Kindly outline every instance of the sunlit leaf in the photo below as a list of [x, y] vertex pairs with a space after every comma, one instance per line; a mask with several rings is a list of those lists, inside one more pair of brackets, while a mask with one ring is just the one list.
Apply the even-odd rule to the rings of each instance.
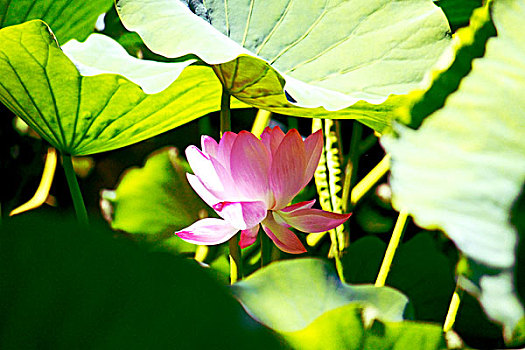
[[440, 325], [412, 322], [408, 321], [402, 322], [384, 322], [377, 320], [370, 320], [366, 323], [366, 310], [354, 304], [350, 304], [327, 312], [318, 318], [303, 330], [292, 332], [285, 332], [282, 336], [296, 349], [334, 349], [367, 350], [387, 349], [402, 350], [408, 349], [415, 350], [431, 350], [446, 349], [447, 347]]
[[450, 94], [457, 90], [463, 77], [470, 73], [473, 59], [484, 56], [486, 41], [497, 33], [491, 20], [489, 6], [485, 6], [474, 11], [468, 27], [462, 28], [455, 33], [451, 44], [445, 51], [433, 68], [425, 81], [423, 89], [414, 91], [409, 94], [406, 102], [396, 113], [399, 120], [413, 128], [418, 128], [426, 117], [444, 105], [445, 101]]
[[251, 315], [274, 330], [290, 332], [302, 329], [323, 313], [351, 303], [364, 306], [369, 306], [378, 310], [379, 318], [386, 320], [397, 321], [402, 320], [403, 313], [408, 299], [402, 294], [388, 287], [378, 288], [371, 285], [354, 286], [345, 284], [340, 281], [332, 266], [323, 260], [315, 259], [295, 259], [273, 263], [256, 272], [245, 280], [237, 283], [232, 287], [234, 292]]
[[105, 13], [113, 4], [113, 0], [98, 0], [82, 1], [60, 0], [0, 0], [0, 28], [18, 24], [35, 19], [40, 19], [46, 22], [51, 28], [55, 34], [60, 44], [64, 43], [74, 38], [80, 40], [86, 39], [88, 35], [94, 31], [96, 21], [100, 14]]
[[[214, 78], [211, 68], [203, 66], [191, 66], [184, 70], [177, 80], [169, 85], [159, 72], [159, 65], [166, 64], [174, 71], [180, 64], [186, 67], [187, 63], [161, 63], [138, 60], [126, 55], [123, 49], [110, 39], [96, 35], [85, 44], [90, 50], [83, 50], [78, 44], [72, 44], [70, 55], [79, 66], [81, 73], [59, 47], [45, 23], [37, 20], [23, 24], [0, 29], [0, 101], [19, 116], [45, 139], [62, 152], [74, 155], [83, 155], [115, 149], [144, 140], [181, 125], [220, 108], [220, 85]], [[157, 94], [148, 94], [132, 81], [140, 83], [146, 91], [155, 92], [167, 88]], [[130, 80], [114, 73], [129, 72]], [[99, 60], [95, 60], [89, 51], [96, 52]], [[238, 102], [233, 107], [242, 105]]]
[[275, 262], [232, 286], [234, 292], [251, 316], [278, 332], [296, 349], [381, 349], [385, 348], [406, 349], [411, 339], [417, 339], [414, 349], [441, 349], [444, 343], [441, 328], [436, 325], [402, 322], [404, 310], [407, 300], [402, 294], [393, 289], [386, 287], [377, 288], [371, 285], [350, 285], [342, 283], [331, 266], [322, 260], [314, 259], [298, 259], [286, 261]]
[[417, 87], [426, 72], [432, 65], [449, 42], [447, 21], [441, 10], [428, 0], [401, 1], [378, 0], [370, 1], [291, 1], [261, 1], [205, 1], [211, 24], [191, 12], [183, 2], [175, 0], [118, 0], [117, 8], [124, 24], [128, 29], [137, 32], [152, 51], [166, 57], [181, 57], [192, 53], [214, 67], [218, 77], [229, 92], [242, 101], [257, 107], [281, 113], [302, 116], [319, 116], [330, 111], [340, 111], [327, 117], [336, 118], [355, 118], [379, 130], [389, 123], [389, 116], [384, 112], [399, 102], [399, 98], [388, 99], [390, 95], [402, 95]]
[[199, 219], [199, 211], [203, 210], [208, 215], [208, 207], [196, 194], [190, 187], [186, 178], [186, 172], [191, 172], [188, 164], [178, 156], [176, 148], [164, 148], [150, 155], [142, 168], [128, 169], [122, 176], [115, 190], [103, 190], [102, 195], [102, 208], [113, 229], [120, 230], [139, 236], [150, 241], [169, 243], [169, 246], [178, 250], [189, 251], [194, 251], [196, 246], [185, 242], [176, 236], [174, 236], [174, 232], [190, 225]]
[[510, 221], [510, 211], [525, 182], [525, 101], [521, 93], [525, 90], [525, 42], [522, 35], [525, 13], [525, 0], [502, 1], [494, 0], [492, 4], [491, 13], [498, 35], [487, 40], [485, 56], [472, 62], [472, 70], [460, 83], [458, 90], [446, 98], [444, 107], [429, 115], [417, 131], [400, 125], [396, 128], [397, 136], [391, 135], [383, 138], [383, 144], [392, 156], [391, 180], [394, 206], [399, 210], [406, 210], [414, 216], [415, 222], [424, 227], [442, 229], [472, 262], [472, 279], [475, 285], [467, 286], [471, 290], [480, 288], [479, 299], [490, 317], [504, 324], [508, 340], [515, 326], [524, 315], [524, 310], [515, 293], [513, 271], [516, 260], [517, 231]]
[[72, 218], [52, 216], [39, 217], [30, 213], [2, 223], [0, 227], [0, 339], [0, 349], [66, 349], [71, 348], [102, 349], [152, 349], [156, 348], [187, 349], [244, 349], [250, 343], [250, 348], [265, 349], [282, 348], [275, 336], [252, 320], [226, 289], [215, 281], [210, 275], [194, 262], [163, 253], [147, 253], [125, 239], [115, 239], [112, 232], [93, 226], [79, 226]]

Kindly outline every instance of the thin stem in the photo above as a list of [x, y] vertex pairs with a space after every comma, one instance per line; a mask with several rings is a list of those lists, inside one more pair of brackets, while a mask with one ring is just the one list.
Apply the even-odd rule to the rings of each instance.
[[220, 137], [222, 137], [224, 133], [231, 130], [231, 115], [230, 104], [231, 96], [227, 90], [223, 87], [221, 98], [220, 124]]
[[33, 197], [27, 202], [18, 207], [11, 211], [9, 215], [11, 216], [19, 214], [23, 212], [38, 208], [45, 202], [49, 195], [49, 193], [53, 180], [56, 168], [57, 160], [57, 153], [55, 148], [49, 146], [47, 153], [43, 172], [41, 180], [37, 189]]
[[352, 189], [350, 199], [352, 207], [382, 178], [388, 171], [390, 167], [390, 156], [387, 154], [377, 165], [374, 169], [373, 169]]
[[199, 245], [196, 250], [195, 253], [194, 259], [199, 262], [204, 262], [206, 259], [208, 255], [209, 251], [209, 247], [204, 245]]
[[375, 283], [375, 287], [380, 287], [384, 286], [396, 251], [402, 236], [408, 220], [408, 214], [404, 211], [400, 211], [397, 221], [394, 228], [393, 233], [388, 245], [378, 276]]
[[[231, 284], [233, 284], [242, 278], [242, 259], [241, 250], [239, 246], [239, 234], [235, 234], [229, 241], [230, 273], [230, 278]], [[220, 125], [220, 136], [222, 137], [224, 133], [231, 130], [231, 115], [230, 104], [231, 96], [225, 87], [223, 86], [221, 98]]]
[[82, 196], [75, 172], [74, 171], [71, 156], [63, 154], [62, 157], [62, 163], [72, 198], [75, 211], [78, 219], [80, 223], [87, 224], [88, 222], [88, 217], [87, 212]]
[[335, 229], [333, 229], [329, 231], [332, 244], [331, 247], [332, 252], [331, 252], [334, 257], [335, 262], [336, 270], [341, 281], [345, 283], [345, 280], [343, 270], [343, 266], [341, 260], [341, 251], [339, 251], [338, 246], [338, 239], [337, 234]]
[[235, 234], [229, 241], [229, 249], [230, 253], [229, 257], [230, 263], [230, 277], [231, 285], [238, 281], [242, 279], [242, 259], [241, 250], [239, 244], [239, 234]]
[[260, 109], [259, 109], [256, 115], [251, 131], [254, 135], [259, 136], [263, 133], [264, 129], [268, 126], [272, 115], [272, 112]]
[[347, 212], [349, 208], [348, 201], [350, 193], [350, 189], [355, 181], [355, 175], [357, 171], [358, 164], [358, 160], [360, 155], [359, 150], [359, 145], [361, 140], [362, 134], [362, 124], [356, 121], [354, 121], [352, 129], [351, 141], [350, 145], [348, 161], [345, 170], [345, 174], [343, 188], [342, 198], [343, 212]]
[[459, 309], [460, 304], [463, 292], [463, 291], [456, 283], [456, 287], [452, 297], [443, 327], [443, 332], [447, 332], [451, 330], [455, 322], [456, 316]]
[[261, 234], [260, 232], [261, 244], [261, 267], [268, 265], [271, 261], [272, 248], [273, 248], [272, 244], [273, 244], [269, 237], [263, 232]]

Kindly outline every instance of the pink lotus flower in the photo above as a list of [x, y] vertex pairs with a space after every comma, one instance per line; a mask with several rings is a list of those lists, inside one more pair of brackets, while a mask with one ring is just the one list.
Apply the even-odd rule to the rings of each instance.
[[307, 250], [289, 227], [305, 232], [323, 232], [339, 226], [349, 218], [350, 214], [338, 214], [312, 208], [315, 200], [288, 205], [292, 200], [310, 181], [318, 164], [323, 146], [322, 134], [319, 130], [303, 141], [297, 130], [292, 129], [285, 135], [279, 127], [265, 129], [260, 140], [250, 132], [242, 131], [238, 134], [226, 131], [219, 143], [209, 136], [202, 136], [202, 151], [195, 146], [189, 146], [186, 150], [187, 159], [195, 175], [187, 174], [189, 183], [201, 198], [216, 211], [221, 218], [205, 218], [176, 233], [182, 239], [191, 243], [208, 245], [219, 244], [228, 240], [241, 229], [240, 247], [244, 248], [254, 243], [261, 225], [266, 233], [281, 250], [290, 253], [303, 253]]

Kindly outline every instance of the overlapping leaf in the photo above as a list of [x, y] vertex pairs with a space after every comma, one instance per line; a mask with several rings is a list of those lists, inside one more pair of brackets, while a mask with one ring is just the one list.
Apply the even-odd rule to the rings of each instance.
[[473, 61], [472, 70], [461, 82], [457, 91], [448, 96], [443, 107], [428, 116], [417, 131], [399, 125], [396, 129], [398, 136], [388, 136], [383, 139], [383, 145], [392, 155], [392, 174], [391, 178], [395, 208], [406, 210], [412, 214], [416, 222], [424, 227], [443, 229], [465, 255], [477, 263], [472, 266], [477, 275], [472, 277], [481, 289], [480, 300], [489, 316], [505, 325], [507, 339], [524, 313], [523, 305], [518, 302], [513, 284], [513, 272], [517, 239], [517, 232], [510, 222], [510, 210], [525, 181], [525, 103], [521, 93], [525, 90], [525, 42], [521, 33], [525, 28], [522, 20], [525, 16], [525, 0], [502, 1], [494, 0], [490, 8], [497, 35], [487, 41], [485, 55], [481, 58]]
[[113, 4], [113, 0], [98, 0], [82, 1], [60, 0], [0, 0], [0, 28], [18, 24], [35, 19], [40, 19], [46, 22], [52, 29], [56, 36], [60, 44], [65, 43], [71, 39], [84, 40], [94, 30], [96, 21], [99, 15], [107, 11]]
[[124, 24], [128, 29], [138, 32], [151, 50], [166, 57], [180, 57], [192, 53], [214, 67], [218, 77], [229, 92], [242, 101], [258, 107], [281, 113], [304, 116], [327, 115], [327, 111], [340, 111], [327, 116], [335, 118], [356, 118], [380, 131], [389, 123], [387, 113], [400, 100], [389, 96], [405, 94], [415, 88], [449, 42], [447, 21], [440, 9], [428, 0], [396, 1], [381, 0], [353, 1], [327, 0], [305, 1], [205, 1], [211, 23], [192, 13], [180, 0], [119, 0], [116, 5]]
[[303, 350], [335, 349], [364, 350], [390, 349], [399, 350], [409, 349], [414, 350], [440, 350], [448, 348], [441, 327], [435, 324], [421, 323], [408, 321], [400, 322], [385, 322], [378, 320], [367, 320], [366, 310], [354, 304], [351, 304], [326, 312], [304, 329], [294, 332], [285, 332], [283, 336], [293, 348]]
[[[123, 49], [110, 39], [97, 35], [86, 42], [86, 50], [73, 43], [68, 54], [78, 64], [80, 71], [58, 46], [51, 32], [44, 22], [36, 20], [23, 24], [0, 29], [0, 101], [18, 115], [45, 139], [60, 151], [74, 155], [83, 155], [115, 149], [155, 136], [220, 108], [220, 84], [215, 80], [211, 68], [203, 66], [187, 66], [188, 62], [176, 63], [163, 63], [143, 61], [127, 56]], [[183, 71], [174, 83], [161, 78], [165, 71], [158, 67], [167, 64], [170, 71]], [[138, 82], [149, 92], [164, 91], [154, 94], [148, 94], [132, 81]], [[121, 71], [129, 75], [129, 80], [120, 75]], [[90, 51], [98, 56], [95, 60]]]
[[397, 344], [395, 348], [401, 349], [408, 339], [416, 333], [428, 342], [421, 342], [419, 349], [438, 349], [443, 343], [441, 328], [437, 326], [402, 322], [407, 298], [396, 290], [386, 287], [378, 288], [371, 285], [348, 285], [341, 282], [332, 267], [326, 262], [316, 259], [297, 259], [287, 261], [275, 262], [232, 286], [234, 293], [241, 301], [245, 308], [253, 317], [272, 329], [280, 333], [295, 349], [368, 349], [389, 348]]

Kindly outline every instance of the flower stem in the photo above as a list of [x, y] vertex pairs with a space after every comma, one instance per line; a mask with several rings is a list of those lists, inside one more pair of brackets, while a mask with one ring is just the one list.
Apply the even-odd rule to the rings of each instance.
[[344, 283], [345, 281], [343, 270], [343, 265], [341, 259], [342, 251], [339, 251], [338, 246], [339, 248], [337, 233], [335, 229], [333, 229], [329, 231], [329, 232], [332, 244], [330, 248], [332, 250], [331, 254], [334, 257], [336, 270], [341, 281], [342, 282]]
[[204, 262], [206, 259], [208, 255], [209, 251], [209, 247], [204, 245], [200, 245], [198, 246], [197, 246], [194, 257], [195, 260], [199, 262]]
[[[242, 278], [242, 259], [241, 250], [239, 246], [239, 234], [235, 234], [229, 241], [230, 273], [230, 278], [231, 284], [233, 284]], [[220, 125], [220, 136], [222, 137], [224, 133], [231, 130], [231, 115], [230, 104], [231, 96], [225, 87], [223, 86], [221, 98]]]
[[231, 285], [238, 281], [242, 279], [242, 259], [241, 250], [239, 244], [239, 234], [235, 234], [229, 241], [229, 247], [230, 255], [229, 253], [230, 267], [230, 277]]
[[404, 211], [400, 211], [397, 221], [394, 228], [393, 233], [388, 245], [378, 276], [375, 283], [375, 287], [380, 287], [384, 286], [397, 248], [407, 224], [408, 218], [408, 214]]
[[231, 96], [224, 86], [222, 92], [221, 99], [220, 122], [220, 137], [222, 137], [224, 133], [231, 130], [231, 115], [230, 104]]
[[80, 223], [84, 224], [88, 224], [88, 217], [87, 212], [80, 189], [75, 172], [74, 171], [71, 156], [69, 155], [62, 154], [62, 163], [72, 198], [75, 211], [78, 219]]
[[352, 189], [350, 197], [351, 205], [353, 206], [374, 186], [388, 171], [390, 167], [390, 156], [387, 154], [360, 182]]
[[251, 131], [254, 135], [259, 136], [263, 133], [264, 129], [268, 126], [272, 115], [272, 112], [260, 109], [259, 109], [256, 115]]
[[260, 234], [261, 242], [261, 267], [268, 265], [271, 261], [272, 246], [272, 242], [268, 236], [263, 232]]
[[360, 142], [362, 137], [362, 124], [356, 121], [354, 121], [352, 129], [351, 142], [350, 144], [349, 155], [345, 170], [342, 197], [343, 212], [348, 212], [349, 208], [348, 203], [349, 196], [351, 191], [350, 190], [352, 186], [355, 182], [355, 176], [357, 172], [358, 165], [358, 161], [360, 156], [359, 149]]
[[460, 304], [463, 292], [463, 291], [456, 283], [456, 287], [452, 297], [443, 327], [443, 332], [447, 332], [451, 330], [455, 322], [456, 316], [459, 309]]

